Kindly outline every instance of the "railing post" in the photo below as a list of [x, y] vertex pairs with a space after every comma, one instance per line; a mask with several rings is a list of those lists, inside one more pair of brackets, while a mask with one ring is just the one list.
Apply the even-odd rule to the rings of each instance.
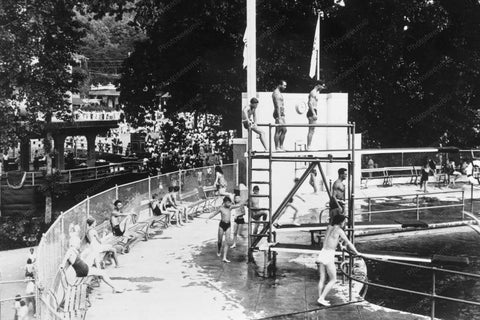
[[86, 200], [87, 212], [87, 217], [90, 216], [90, 198], [88, 195]]
[[419, 207], [419, 196], [417, 193], [416, 198], [416, 211], [417, 221], [419, 220], [419, 216], [420, 212]]
[[115, 188], [115, 199], [118, 200], [119, 193], [118, 190], [118, 186], [116, 183]]
[[95, 169], [95, 179], [98, 179], [98, 170], [96, 166]]
[[35, 172], [32, 172], [32, 176], [31, 180], [32, 182], [32, 186], [35, 186]]
[[235, 166], [235, 183], [238, 187], [239, 183], [239, 159], [237, 159]]
[[368, 198], [368, 218], [369, 216], [368, 220], [369, 219], [368, 221], [371, 222], [371, 200], [372, 199]]
[[178, 185], [179, 183], [179, 194], [183, 193], [182, 192], [182, 169], [180, 169], [179, 172]]
[[68, 180], [71, 185], [72, 179], [71, 170], [69, 170], [68, 173]]
[[151, 182], [151, 176], [149, 176], [148, 179], [148, 197], [150, 201], [152, 198]]
[[473, 203], [474, 187], [472, 182], [471, 185], [471, 208], [470, 212], [473, 213]]
[[435, 318], [435, 298], [436, 292], [435, 294], [436, 288], [435, 284], [436, 280], [436, 275], [435, 271], [436, 269], [434, 266], [432, 269], [432, 282], [433, 280], [432, 287], [432, 298], [431, 315], [431, 319], [434, 320]]
[[66, 236], [67, 232], [65, 232], [64, 218], [64, 214], [61, 210], [60, 215], [61, 229], [63, 237], [62, 235], [61, 240], [61, 244], [62, 248], [65, 248], [65, 234]]
[[[464, 219], [465, 213], [464, 215], [465, 207], [465, 192], [466, 191], [462, 190], [462, 222]], [[472, 213], [473, 215], [473, 212]]]

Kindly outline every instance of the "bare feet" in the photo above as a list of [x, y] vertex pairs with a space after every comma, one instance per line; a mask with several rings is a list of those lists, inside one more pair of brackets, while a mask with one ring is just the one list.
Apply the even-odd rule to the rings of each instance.
[[225, 258], [222, 260], [224, 263], [230, 263], [231, 261]]
[[327, 300], [323, 299], [320, 299], [320, 297], [317, 301], [318, 303], [324, 306], [330, 306], [330, 304]]
[[220, 257], [221, 256], [221, 252], [218, 252], [217, 250], [217, 256]]
[[236, 248], [236, 244], [235, 243], [231, 245], [230, 248], [233, 248], [231, 249]]
[[124, 291], [125, 290], [113, 288], [113, 293], [123, 293]]

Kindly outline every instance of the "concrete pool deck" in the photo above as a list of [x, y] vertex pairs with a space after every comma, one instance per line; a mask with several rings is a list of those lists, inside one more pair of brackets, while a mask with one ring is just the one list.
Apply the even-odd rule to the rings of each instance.
[[278, 268], [276, 279], [268, 279], [258, 276], [255, 265], [246, 263], [246, 239], [242, 239], [235, 249], [228, 250], [231, 263], [222, 263], [216, 254], [216, 237], [218, 221], [210, 221], [206, 224], [205, 219], [200, 218], [182, 228], [171, 227], [149, 241], [137, 244], [128, 255], [120, 256], [120, 269], [108, 268], [107, 272], [118, 285], [126, 289], [122, 294], [115, 294], [104, 284], [94, 290], [90, 296], [91, 305], [86, 314], [86, 320], [116, 319], [259, 319], [272, 317], [278, 319], [429, 319], [423, 316], [405, 313], [370, 304], [357, 296], [349, 304], [347, 286], [337, 286], [327, 297], [332, 302], [332, 307], [322, 308], [316, 303], [318, 275], [313, 255], [285, 254], [279, 255], [277, 264]]

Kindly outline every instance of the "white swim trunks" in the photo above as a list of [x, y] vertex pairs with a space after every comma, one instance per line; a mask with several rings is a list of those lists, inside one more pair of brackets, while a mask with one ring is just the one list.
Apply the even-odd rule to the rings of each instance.
[[319, 253], [319, 254], [316, 261], [325, 265], [330, 264], [335, 262], [335, 250], [322, 249]]

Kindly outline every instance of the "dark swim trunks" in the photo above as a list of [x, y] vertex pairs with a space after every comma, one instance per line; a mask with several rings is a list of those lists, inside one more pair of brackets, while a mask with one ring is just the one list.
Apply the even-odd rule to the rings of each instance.
[[236, 224], [245, 224], [245, 221], [243, 216], [239, 217], [238, 217], [234, 220]]
[[220, 221], [219, 226], [219, 227], [223, 229], [224, 233], [225, 232], [230, 228], [231, 224], [230, 222], [227, 223], [223, 221]]
[[[309, 118], [313, 116], [313, 114], [310, 109], [307, 111], [306, 117], [307, 115], [307, 118]], [[315, 115], [316, 117], [318, 114], [317, 109], [314, 109]]]
[[112, 226], [112, 232], [114, 236], [123, 236], [124, 232], [121, 230], [119, 225], [115, 225], [117, 226]]
[[249, 129], [250, 125], [249, 121], [242, 121], [243, 127], [248, 130]]

